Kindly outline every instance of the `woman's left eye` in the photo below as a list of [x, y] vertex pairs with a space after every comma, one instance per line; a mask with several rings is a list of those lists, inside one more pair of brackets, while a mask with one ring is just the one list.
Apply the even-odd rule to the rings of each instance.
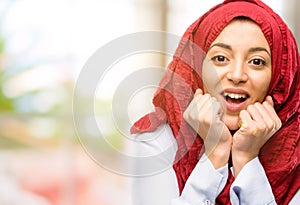
[[261, 59], [257, 58], [252, 60], [251, 59], [250, 63], [256, 66], [261, 66], [266, 65], [266, 61], [265, 61]]

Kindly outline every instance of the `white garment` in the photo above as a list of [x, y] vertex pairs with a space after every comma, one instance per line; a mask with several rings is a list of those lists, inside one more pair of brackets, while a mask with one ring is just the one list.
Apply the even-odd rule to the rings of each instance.
[[[179, 205], [214, 204], [216, 198], [225, 186], [228, 175], [228, 165], [216, 170], [214, 168], [209, 159], [203, 155], [189, 177], [180, 197], [179, 194], [177, 179], [174, 171], [172, 167], [177, 149], [177, 144], [174, 138], [170, 127], [167, 124], [159, 127], [155, 132], [145, 133], [134, 136], [137, 141], [135, 146], [139, 159], [135, 165], [135, 173], [136, 177], [133, 178], [133, 205]], [[266, 204], [271, 205], [276, 204], [274, 196], [264, 170], [257, 157], [244, 166], [230, 188], [230, 200], [233, 205], [240, 205], [253, 204], [258, 205]], [[290, 205], [300, 204], [299, 201], [300, 194], [299, 190], [290, 203]]]

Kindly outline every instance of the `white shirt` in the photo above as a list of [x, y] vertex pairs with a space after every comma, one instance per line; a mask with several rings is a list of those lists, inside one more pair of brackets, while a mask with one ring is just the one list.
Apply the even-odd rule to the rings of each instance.
[[[139, 158], [135, 164], [134, 169], [134, 173], [136, 177], [133, 178], [133, 205], [189, 205], [214, 204], [217, 197], [224, 187], [228, 176], [228, 165], [216, 170], [208, 159], [205, 154], [200, 159], [188, 179], [181, 195], [179, 197], [179, 192], [177, 180], [175, 173], [172, 167], [177, 149], [177, 144], [170, 127], [166, 123], [153, 132], [145, 133], [134, 136], [137, 141], [135, 145], [136, 153]], [[257, 157], [244, 166], [232, 184], [230, 190], [230, 200], [233, 205], [243, 205], [250, 204], [261, 205], [265, 204], [272, 205], [276, 204], [274, 196], [264, 170]], [[289, 205], [293, 205], [300, 204], [300, 193], [299, 190]]]

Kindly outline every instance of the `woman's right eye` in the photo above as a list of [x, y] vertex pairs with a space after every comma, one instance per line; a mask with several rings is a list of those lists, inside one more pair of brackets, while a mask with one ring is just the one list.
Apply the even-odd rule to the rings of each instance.
[[222, 55], [218, 55], [211, 58], [211, 60], [215, 62], [217, 64], [225, 64], [228, 60], [229, 62], [229, 59]]

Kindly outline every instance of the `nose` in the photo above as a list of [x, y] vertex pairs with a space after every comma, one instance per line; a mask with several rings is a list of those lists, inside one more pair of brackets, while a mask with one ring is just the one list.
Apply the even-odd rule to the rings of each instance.
[[237, 62], [232, 65], [227, 73], [227, 79], [231, 81], [235, 84], [237, 84], [242, 83], [247, 81], [248, 77], [247, 73], [247, 69], [243, 62]]

